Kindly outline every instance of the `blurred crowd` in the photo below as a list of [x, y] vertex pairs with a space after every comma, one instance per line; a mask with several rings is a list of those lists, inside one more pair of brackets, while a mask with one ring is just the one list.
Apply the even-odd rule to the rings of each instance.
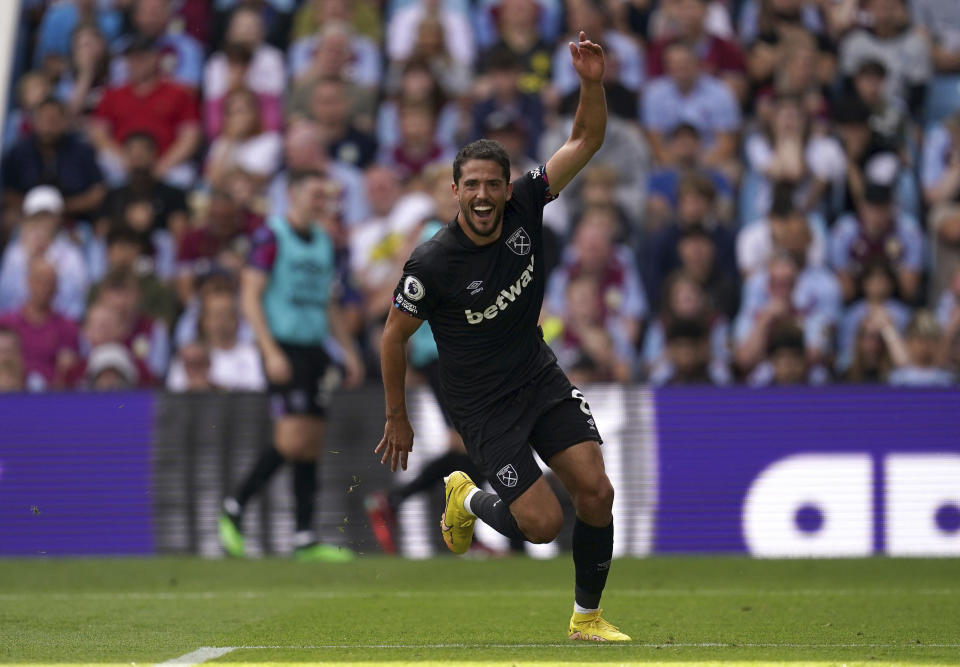
[[269, 216], [285, 213], [288, 170], [319, 169], [327, 178], [322, 224], [337, 246], [343, 311], [375, 378], [379, 337], [404, 260], [426, 230], [457, 215], [450, 164], [458, 146], [482, 136], [500, 141], [512, 157], [514, 177], [545, 162], [569, 135], [579, 87], [566, 44], [581, 30], [605, 48], [609, 120], [605, 146], [545, 214], [548, 278], [543, 333], [573, 381], [756, 386], [848, 382], [924, 386], [952, 385], [960, 368], [960, 2], [951, 0], [22, 0], [11, 100], [3, 132], [0, 286], [0, 390], [166, 387], [172, 390], [260, 390], [265, 383], [258, 350], [238, 308], [238, 284], [255, 234]]

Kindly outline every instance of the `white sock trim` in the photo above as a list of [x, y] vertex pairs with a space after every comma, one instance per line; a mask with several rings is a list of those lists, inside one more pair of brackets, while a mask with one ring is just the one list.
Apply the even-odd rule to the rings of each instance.
[[470, 515], [475, 517], [477, 516], [472, 509], [471, 504], [472, 498], [481, 490], [478, 488], [473, 488], [468, 494], [464, 501], [464, 508]]
[[317, 541], [314, 533], [311, 529], [307, 531], [301, 531], [295, 532], [293, 539], [293, 544], [295, 548], [307, 546]]
[[585, 608], [581, 606], [575, 602], [574, 605], [574, 612], [581, 614], [586, 614], [598, 612], [598, 608], [590, 609]]

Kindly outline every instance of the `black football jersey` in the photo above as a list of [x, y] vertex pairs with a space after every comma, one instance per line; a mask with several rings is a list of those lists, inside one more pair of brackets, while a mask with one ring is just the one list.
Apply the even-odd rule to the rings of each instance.
[[542, 216], [544, 205], [553, 199], [542, 165], [515, 181], [511, 198], [506, 202], [500, 238], [492, 244], [478, 246], [469, 239], [455, 220], [413, 251], [404, 268], [404, 273], [394, 293], [394, 306], [407, 314], [429, 322], [438, 347], [441, 383], [449, 409], [455, 420], [471, 417], [505, 394], [531, 380], [538, 372], [556, 363], [556, 358], [543, 340], [538, 323], [547, 278], [543, 264]]

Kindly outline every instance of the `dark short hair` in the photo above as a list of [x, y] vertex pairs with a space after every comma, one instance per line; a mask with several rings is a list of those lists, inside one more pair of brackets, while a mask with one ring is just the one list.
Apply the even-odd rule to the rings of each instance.
[[459, 184], [462, 172], [463, 164], [471, 160], [488, 160], [496, 162], [502, 169], [506, 182], [510, 183], [510, 159], [506, 151], [500, 143], [489, 139], [481, 139], [470, 143], [460, 149], [455, 158], [453, 165], [453, 176], [455, 184]]
[[288, 177], [288, 188], [296, 187], [305, 181], [313, 178], [324, 179], [325, 175], [323, 172], [317, 169], [297, 169], [289, 172]]
[[805, 354], [805, 343], [803, 330], [793, 323], [785, 323], [776, 327], [771, 333], [767, 349], [768, 355], [771, 356], [780, 351], [787, 351], [802, 355]]
[[702, 341], [707, 338], [709, 331], [706, 324], [702, 319], [696, 318], [681, 318], [671, 322], [667, 327], [666, 338], [668, 342], [685, 340], [697, 342]]
[[717, 194], [716, 187], [710, 177], [703, 173], [695, 171], [690, 171], [682, 176], [677, 187], [678, 198], [690, 191], [712, 203], [716, 200]]

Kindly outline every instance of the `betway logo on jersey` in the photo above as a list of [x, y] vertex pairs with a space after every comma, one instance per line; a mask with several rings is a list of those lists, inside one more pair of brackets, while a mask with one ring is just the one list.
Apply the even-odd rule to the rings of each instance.
[[495, 302], [481, 312], [474, 312], [470, 309], [465, 310], [466, 319], [469, 324], [478, 324], [486, 320], [494, 319], [500, 312], [504, 310], [519, 297], [523, 289], [533, 280], [534, 260], [534, 255], [531, 255], [529, 263], [514, 283], [506, 289], [501, 290]]

